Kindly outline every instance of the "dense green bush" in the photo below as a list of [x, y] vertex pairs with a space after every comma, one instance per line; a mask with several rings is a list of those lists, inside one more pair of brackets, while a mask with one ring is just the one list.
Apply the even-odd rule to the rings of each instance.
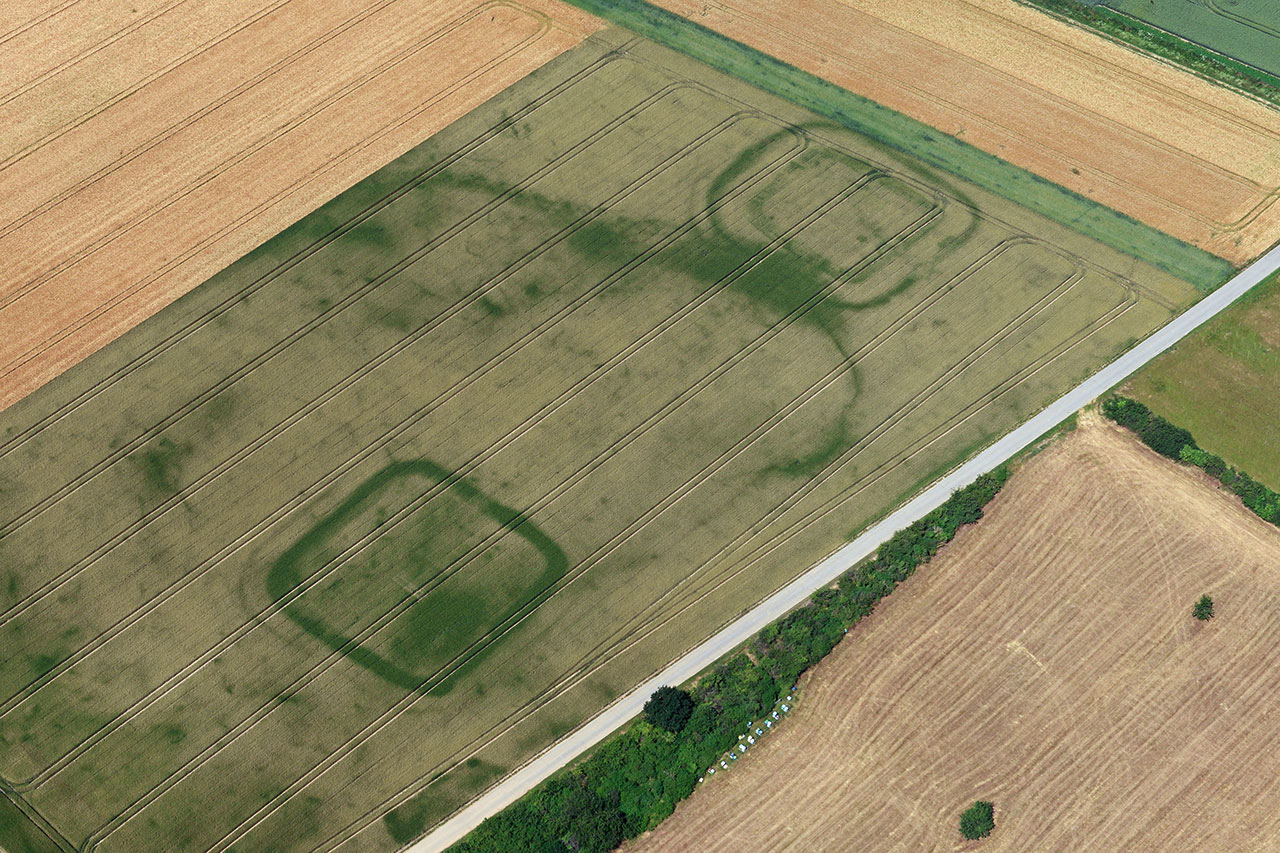
[[960, 820], [960, 831], [964, 838], [974, 840], [988, 836], [994, 828], [994, 811], [993, 804], [987, 801], [977, 801], [962, 813]]
[[801, 673], [828, 654], [848, 629], [871, 612], [877, 602], [926, 561], [964, 525], [981, 519], [984, 507], [1006, 482], [1010, 471], [1003, 466], [953, 494], [944, 505], [888, 540], [874, 558], [843, 574], [836, 587], [816, 591], [810, 602], [762, 630], [743, 652], [725, 658], [699, 680], [691, 695], [691, 708], [683, 724], [673, 731], [650, 715], [647, 703], [645, 717], [600, 745], [588, 758], [560, 773], [481, 826], [451, 849], [456, 853], [552, 853], [605, 851], [658, 825], [693, 790], [703, 772], [732, 747], [748, 724], [766, 714]]
[[695, 706], [692, 697], [688, 692], [675, 687], [665, 686], [657, 689], [646, 703], [643, 710], [645, 718], [651, 724], [670, 732], [677, 733], [683, 729], [692, 715]]
[[1205, 593], [1196, 603], [1193, 607], [1193, 615], [1197, 620], [1206, 621], [1213, 618], [1214, 612], [1213, 599]]
[[1228, 465], [1219, 457], [1200, 449], [1189, 431], [1172, 425], [1162, 417], [1153, 414], [1142, 403], [1117, 395], [1104, 400], [1102, 407], [1103, 414], [1111, 420], [1136, 432], [1143, 441], [1158, 452], [1202, 469], [1236, 494], [1248, 508], [1263, 519], [1280, 525], [1280, 495], [1243, 472], [1238, 471]]

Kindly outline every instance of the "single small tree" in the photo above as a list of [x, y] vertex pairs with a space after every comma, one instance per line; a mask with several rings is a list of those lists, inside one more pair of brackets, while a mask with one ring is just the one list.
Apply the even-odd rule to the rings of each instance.
[[1193, 615], [1197, 620], [1206, 621], [1214, 617], [1213, 599], [1207, 594], [1201, 597], [1196, 603], [1193, 608]]
[[994, 808], [992, 803], [987, 801], [977, 801], [963, 812], [960, 818], [960, 831], [964, 838], [971, 840], [982, 838], [988, 836], [994, 828]]
[[673, 687], [665, 686], [657, 689], [646, 703], [643, 710], [646, 719], [653, 725], [674, 733], [681, 731], [688, 722], [695, 708], [695, 704], [689, 692]]

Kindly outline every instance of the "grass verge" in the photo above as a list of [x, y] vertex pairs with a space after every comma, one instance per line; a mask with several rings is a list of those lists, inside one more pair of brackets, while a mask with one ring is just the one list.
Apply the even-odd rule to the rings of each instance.
[[808, 109], [898, 151], [905, 151], [940, 169], [974, 183], [1189, 282], [1207, 293], [1231, 276], [1232, 266], [1225, 260], [1164, 233], [899, 113], [643, 0], [570, 0], [574, 5]]

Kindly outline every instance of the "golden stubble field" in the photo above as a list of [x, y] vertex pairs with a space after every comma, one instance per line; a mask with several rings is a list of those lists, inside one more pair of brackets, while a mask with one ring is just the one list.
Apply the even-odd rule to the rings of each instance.
[[1010, 0], [797, 0], [782, 5], [768, 0], [655, 0], [661, 6], [965, 140], [986, 151], [1236, 263], [1246, 262], [1270, 246], [1280, 233], [1280, 112]]
[[[1280, 847], [1280, 772], [1274, 687], [1280, 680], [1280, 534], [1198, 473], [1158, 457], [1118, 428], [1092, 421], [1028, 462], [988, 509], [987, 515], [891, 597], [813, 673], [797, 716], [775, 737], [681, 806], [669, 821], [627, 850], [949, 850], [1018, 851], [1098, 850], [1261, 851]], [[978, 847], [961, 841], [957, 815], [976, 798], [994, 802], [997, 830]], [[1190, 618], [1191, 604], [1206, 591], [1215, 599], [1216, 617], [1204, 626]]]
[[973, 186], [927, 172], [919, 163], [654, 44], [609, 30], [557, 58], [267, 242], [161, 312], [0, 415], [0, 782], [79, 850], [139, 851], [393, 851], [839, 545], [848, 536], [1181, 311], [1197, 295], [1190, 285]]
[[209, 0], [200, 3], [169, 0], [83, 1], [57, 5], [25, 3], [7, 9], [0, 44], [0, 306], [0, 406], [9, 405], [178, 297], [272, 235], [581, 40], [600, 22], [555, 0]]

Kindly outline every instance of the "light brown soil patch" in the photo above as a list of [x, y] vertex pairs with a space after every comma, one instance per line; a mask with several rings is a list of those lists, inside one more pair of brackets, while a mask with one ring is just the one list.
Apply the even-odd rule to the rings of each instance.
[[[983, 852], [1095, 850], [1280, 850], [1280, 756], [1275, 691], [1280, 679], [1280, 534], [1199, 473], [1162, 459], [1116, 428], [1092, 422], [1025, 464], [989, 509], [986, 517], [898, 590], [815, 671], [795, 718], [729, 773], [719, 775], [631, 851], [969, 850], [958, 833], [958, 814], [977, 798], [995, 802], [997, 829], [980, 847]], [[1190, 618], [1191, 604], [1206, 591], [1214, 597], [1217, 617], [1203, 625]]]
[[798, 0], [657, 0], [661, 5], [849, 89], [962, 138], [980, 148], [1234, 262], [1243, 263], [1264, 251], [1280, 233], [1280, 112], [1009, 0]]
[[598, 29], [600, 22], [554, 0], [359, 0], [207, 0], [203, 2], [82, 0], [50, 15], [49, 4], [22, 3], [0, 40], [0, 263], [0, 408], [5, 407], [107, 343], [272, 235]]

